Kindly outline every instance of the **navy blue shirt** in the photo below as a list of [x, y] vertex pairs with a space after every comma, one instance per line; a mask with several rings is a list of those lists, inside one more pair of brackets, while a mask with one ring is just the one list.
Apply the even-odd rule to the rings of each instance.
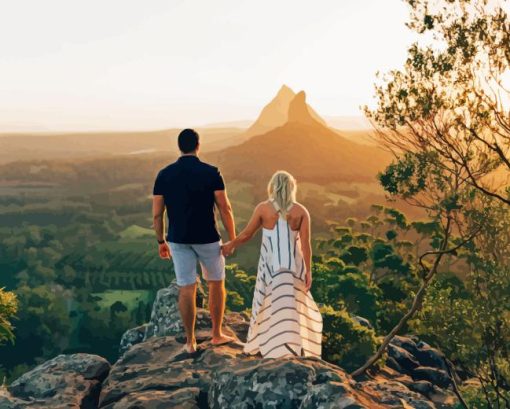
[[214, 191], [225, 189], [223, 178], [218, 168], [202, 162], [198, 157], [190, 155], [180, 157], [177, 161], [160, 170], [154, 184], [153, 195], [163, 195], [168, 217], [168, 230], [166, 238], [168, 242], [191, 244], [202, 244], [216, 242], [220, 239], [214, 212], [215, 199]]

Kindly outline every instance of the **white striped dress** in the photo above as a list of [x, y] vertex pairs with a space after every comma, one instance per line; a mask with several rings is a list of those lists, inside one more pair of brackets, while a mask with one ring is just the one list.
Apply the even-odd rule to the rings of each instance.
[[309, 356], [321, 357], [322, 317], [310, 292], [305, 293], [305, 267], [300, 242], [299, 233], [291, 229], [287, 221], [282, 217], [277, 204], [273, 202], [279, 214], [278, 221], [273, 229], [263, 228], [263, 234], [249, 330], [246, 343], [244, 347], [244, 352], [250, 354], [260, 353], [265, 358], [276, 358], [286, 355]]

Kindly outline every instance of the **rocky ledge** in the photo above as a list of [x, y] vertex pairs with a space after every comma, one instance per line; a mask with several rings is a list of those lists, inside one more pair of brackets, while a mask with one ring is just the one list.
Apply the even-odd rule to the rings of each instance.
[[[194, 355], [183, 352], [184, 340], [176, 302], [178, 288], [173, 284], [167, 288], [160, 290], [155, 301], [150, 322], [126, 332], [121, 340], [120, 357], [112, 366], [100, 356], [85, 354], [59, 355], [23, 375], [6, 388], [0, 390], [0, 409], [34, 408], [102, 408], [106, 409], [207, 408], [349, 408], [454, 408], [455, 400], [440, 352], [406, 337], [397, 337], [390, 347], [387, 366], [375, 374], [356, 381], [339, 367], [316, 358], [293, 357], [276, 359], [264, 359], [244, 354], [240, 345], [234, 343], [218, 346], [210, 345], [210, 319], [207, 311], [199, 307], [197, 317], [197, 339], [200, 348]], [[238, 313], [228, 313], [225, 319], [225, 331], [245, 341], [248, 326], [248, 317]]]

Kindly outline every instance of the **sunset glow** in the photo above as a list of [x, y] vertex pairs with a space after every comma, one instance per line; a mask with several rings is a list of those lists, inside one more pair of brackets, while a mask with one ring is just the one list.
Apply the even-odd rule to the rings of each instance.
[[313, 3], [305, 1], [175, 1], [91, 1], [78, 3], [61, 0], [4, 2], [0, 16], [0, 49], [3, 57], [0, 66], [0, 131], [31, 130], [150, 129], [241, 120], [254, 120], [261, 106], [285, 83], [296, 90], [306, 89], [310, 104], [325, 116], [362, 115], [358, 106], [371, 102], [375, 72], [399, 67], [404, 60], [407, 46], [414, 38], [404, 24], [408, 11], [405, 3], [399, 0], [378, 1], [368, 0], [349, 2], [330, 0]]

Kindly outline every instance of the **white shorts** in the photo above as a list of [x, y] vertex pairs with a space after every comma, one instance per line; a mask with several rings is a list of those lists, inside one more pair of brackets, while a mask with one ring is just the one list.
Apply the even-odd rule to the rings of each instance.
[[197, 262], [201, 264], [202, 275], [205, 280], [218, 281], [225, 279], [225, 259], [221, 252], [221, 247], [220, 241], [203, 244], [187, 244], [168, 242], [171, 253], [177, 282], [178, 286], [184, 286], [196, 283], [198, 278], [197, 271]]

